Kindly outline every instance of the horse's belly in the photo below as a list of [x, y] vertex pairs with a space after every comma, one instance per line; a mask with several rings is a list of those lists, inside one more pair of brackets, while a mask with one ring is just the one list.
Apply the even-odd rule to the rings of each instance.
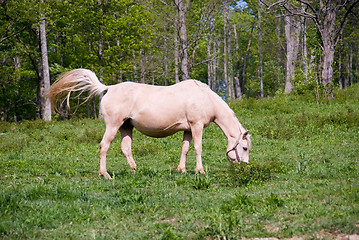
[[179, 131], [183, 131], [191, 129], [190, 128], [188, 124], [189, 123], [184, 123], [180, 121], [175, 122], [171, 124], [165, 122], [161, 122], [161, 121], [157, 119], [153, 119], [152, 121], [140, 121], [136, 119], [131, 119], [131, 124], [140, 132], [148, 136], [158, 138], [166, 137], [174, 134]]

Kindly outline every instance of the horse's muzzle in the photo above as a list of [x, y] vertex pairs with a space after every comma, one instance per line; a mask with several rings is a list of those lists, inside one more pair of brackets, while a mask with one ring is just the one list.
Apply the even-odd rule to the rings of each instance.
[[[237, 164], [243, 163], [247, 164], [248, 166], [249, 162], [242, 161], [240, 158], [236, 147], [237, 147], [238, 143], [234, 146], [234, 147], [226, 152], [227, 159], [233, 163], [239, 163]], [[232, 152], [230, 151], [234, 151], [236, 156], [236, 158], [237, 159], [233, 160], [228, 156], [229, 152]]]

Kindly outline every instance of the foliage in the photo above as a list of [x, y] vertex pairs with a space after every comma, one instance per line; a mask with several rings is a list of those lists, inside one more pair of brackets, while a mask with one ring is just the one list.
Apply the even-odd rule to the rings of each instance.
[[[55, 80], [60, 73], [76, 68], [89, 68], [97, 74], [105, 84], [116, 84], [122, 81], [143, 81], [150, 84], [167, 85], [175, 83], [176, 67], [179, 63], [175, 61], [175, 44], [178, 39], [178, 27], [176, 21], [178, 10], [172, 0], [154, 1], [138, 1], [130, 0], [96, 1], [85, 0], [73, 1], [59, 1], [51, 0], [43, 1], [25, 0], [23, 1], [1, 1], [0, 6], [0, 53], [0, 115], [3, 121], [19, 121], [39, 118], [40, 112], [39, 80], [41, 71], [38, 29], [40, 18], [45, 17], [46, 21], [48, 53], [51, 81]], [[219, 83], [212, 88], [221, 95], [225, 95], [227, 84], [224, 79], [224, 54], [223, 50], [224, 30], [224, 1], [214, 0], [191, 0], [187, 14], [187, 26], [189, 61], [191, 78], [208, 83], [208, 65], [215, 60], [215, 77]], [[239, 78], [246, 97], [258, 97], [260, 90], [258, 71], [259, 64], [258, 55], [258, 1], [229, 1], [230, 11], [228, 47], [231, 49], [228, 58], [230, 76]], [[283, 91], [285, 76], [285, 57], [284, 22], [279, 8], [268, 9], [262, 4], [262, 25], [263, 79], [265, 96], [273, 96]], [[307, 48], [308, 56], [298, 56], [297, 69], [294, 85], [294, 94], [303, 94], [310, 91], [320, 103], [322, 94], [320, 77], [322, 53], [320, 33], [313, 23], [308, 20], [306, 26]], [[348, 87], [358, 81], [356, 50], [358, 31], [356, 15], [348, 15], [348, 22], [342, 32], [334, 62], [334, 86]], [[80, 117], [89, 116], [98, 109], [98, 98], [79, 109]], [[249, 39], [251, 39], [245, 71], [245, 80], [243, 85], [242, 75]], [[309, 70], [308, 76], [304, 76], [302, 65], [303, 58], [306, 62]], [[209, 42], [211, 51], [208, 51]]]
[[48, 122], [36, 121], [25, 121], [18, 123], [0, 122], [0, 167], [2, 172], [0, 176], [0, 239], [24, 238], [51, 239], [75, 238], [80, 239], [99, 238], [136, 239], [228, 239], [276, 237], [280, 238], [301, 237], [305, 239], [320, 238], [334, 238], [340, 234], [358, 234], [359, 198], [358, 176], [359, 125], [357, 120], [359, 116], [359, 85], [334, 92], [335, 98], [316, 105], [312, 95], [284, 95], [258, 100], [252, 98], [229, 103], [244, 127], [250, 129], [253, 145], [250, 155], [250, 165], [234, 165], [228, 162], [225, 155], [226, 139], [217, 126], [211, 125], [204, 131], [203, 146], [203, 160], [207, 174], [195, 175], [195, 156], [192, 146], [188, 155], [187, 174], [178, 173], [175, 168], [179, 161], [182, 136], [178, 134], [164, 139], [149, 138], [135, 131], [133, 148], [137, 166], [136, 174], [131, 172], [125, 159], [120, 152], [119, 136], [112, 143], [108, 156], [108, 169], [114, 180], [107, 180], [97, 176], [99, 152], [98, 146], [105, 128], [103, 120], [81, 119]]

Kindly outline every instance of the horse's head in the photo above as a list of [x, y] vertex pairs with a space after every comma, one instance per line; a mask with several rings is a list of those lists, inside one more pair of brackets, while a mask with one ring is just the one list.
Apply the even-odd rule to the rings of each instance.
[[247, 164], [249, 164], [249, 151], [251, 147], [251, 142], [250, 138], [249, 131], [246, 131], [246, 132], [242, 134], [236, 142], [233, 148], [227, 151], [227, 156], [232, 162], [237, 163], [243, 162]]

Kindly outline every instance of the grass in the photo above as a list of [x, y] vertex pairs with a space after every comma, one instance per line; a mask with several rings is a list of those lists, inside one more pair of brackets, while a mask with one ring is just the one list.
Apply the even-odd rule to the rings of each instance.
[[206, 175], [195, 175], [195, 156], [192, 147], [187, 160], [187, 174], [178, 173], [175, 169], [179, 161], [182, 135], [178, 134], [165, 139], [154, 139], [146, 137], [135, 131], [133, 150], [138, 169], [136, 173], [132, 173], [120, 151], [120, 143], [118, 137], [113, 143], [108, 154], [108, 169], [114, 180], [106, 180], [97, 176], [99, 155], [99, 146], [105, 127], [103, 121], [85, 119], [45, 123], [40, 121], [13, 123], [0, 123], [0, 239], [208, 239], [230, 239], [265, 237], [288, 238], [298, 236], [308, 239], [329, 239], [339, 234], [359, 234], [359, 173], [358, 169], [359, 143], [359, 85], [336, 93], [335, 99], [316, 104], [305, 96], [282, 96], [260, 100], [250, 99], [230, 103], [242, 124], [251, 131], [253, 148], [250, 154], [251, 164], [247, 166], [230, 164], [225, 157], [226, 139], [217, 126], [211, 125], [205, 130], [203, 144], [203, 159]]

